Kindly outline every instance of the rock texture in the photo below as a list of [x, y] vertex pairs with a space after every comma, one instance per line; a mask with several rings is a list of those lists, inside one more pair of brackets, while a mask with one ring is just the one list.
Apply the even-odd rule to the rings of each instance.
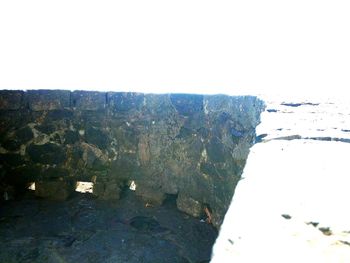
[[[162, 203], [166, 194], [179, 195], [178, 207], [188, 213], [197, 216], [201, 207], [209, 207], [212, 212], [212, 220], [215, 227], [220, 225], [231, 201], [235, 187], [240, 178], [249, 150], [255, 139], [255, 128], [260, 120], [260, 114], [264, 108], [263, 101], [251, 96], [235, 97], [220, 95], [211, 96], [176, 94], [153, 95], [153, 94], [74, 91], [54, 90], [10, 91], [0, 91], [0, 126], [1, 190], [11, 185], [18, 192], [32, 182], [39, 182], [38, 195], [55, 199], [69, 196], [76, 181], [94, 181], [94, 194], [104, 199], [118, 199], [122, 188], [134, 180], [137, 186], [136, 191], [144, 200], [155, 204]], [[60, 197], [55, 196], [56, 192]]]
[[350, 143], [350, 108], [348, 98], [337, 98], [317, 99], [310, 100], [303, 98], [295, 99], [275, 98], [271, 98], [265, 98], [267, 109], [261, 116], [262, 122], [257, 129], [258, 141], [267, 142], [273, 140], [298, 140], [333, 141]]
[[206, 262], [210, 261], [211, 250], [217, 236], [217, 231], [214, 227], [177, 210], [174, 202], [164, 202], [162, 206], [146, 207], [141, 198], [131, 191], [126, 191], [118, 202], [110, 202], [98, 200], [89, 194], [75, 194], [64, 202], [52, 202], [51, 200], [31, 198], [29, 196], [24, 200], [16, 200], [2, 204], [0, 208], [0, 262], [59, 262], [72, 263], [79, 262], [108, 263], [122, 262], [135, 263], [152, 263], [157, 262], [181, 263]]
[[256, 129], [262, 142], [252, 146], [243, 175], [244, 179], [238, 183], [233, 200], [222, 224], [219, 236], [213, 248], [212, 262], [246, 262], [350, 262], [350, 214], [348, 204], [350, 199], [349, 184], [349, 164], [350, 146], [349, 142], [350, 118], [350, 98], [329, 98], [325, 100], [310, 98], [293, 99], [283, 97], [274, 99], [266, 97], [267, 110], [261, 115], [261, 123]]

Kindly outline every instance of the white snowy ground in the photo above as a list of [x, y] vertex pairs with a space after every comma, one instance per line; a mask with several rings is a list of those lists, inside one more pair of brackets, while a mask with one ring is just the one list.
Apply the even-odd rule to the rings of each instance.
[[253, 146], [250, 153], [243, 175], [243, 179], [239, 182], [230, 208], [227, 213], [218, 238], [214, 247], [212, 262], [326, 262], [350, 262], [350, 143], [299, 139], [295, 140], [269, 140], [274, 138], [288, 134], [307, 136], [334, 136], [338, 138], [348, 136], [350, 117], [348, 110], [334, 110], [335, 104], [326, 104], [315, 106], [305, 105], [295, 108], [288, 108], [293, 113], [282, 114], [280, 110], [286, 106], [275, 105], [278, 113], [264, 113], [261, 126], [256, 131], [268, 133], [267, 140]]

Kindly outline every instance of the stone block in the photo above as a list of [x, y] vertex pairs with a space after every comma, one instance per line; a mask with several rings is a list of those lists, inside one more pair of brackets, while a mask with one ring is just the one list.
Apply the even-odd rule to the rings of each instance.
[[199, 112], [203, 111], [203, 95], [187, 94], [170, 94], [170, 99], [172, 103], [175, 107], [179, 114], [185, 116], [190, 116]]
[[99, 199], [106, 200], [119, 200], [120, 198], [121, 190], [120, 185], [116, 182], [98, 182], [94, 184], [93, 189], [93, 194], [99, 198]]
[[142, 198], [145, 202], [150, 204], [153, 205], [160, 205], [162, 204], [166, 197], [165, 193], [162, 192], [158, 190], [160, 189], [154, 189], [150, 187], [139, 185], [137, 185], [136, 190], [136, 194]]
[[106, 149], [109, 143], [109, 138], [107, 134], [100, 129], [89, 126], [86, 129], [85, 134], [86, 142], [97, 146], [101, 149]]
[[106, 105], [106, 93], [89, 91], [75, 91], [71, 93], [72, 106], [77, 109], [80, 110], [90, 110], [92, 111], [101, 110], [105, 109]]
[[0, 110], [19, 110], [22, 105], [22, 103], [23, 91], [15, 90], [4, 90], [0, 91]]
[[177, 200], [177, 207], [179, 210], [184, 212], [190, 215], [196, 217], [200, 217], [203, 213], [204, 206], [198, 201], [189, 196], [179, 193]]
[[143, 104], [144, 99], [145, 95], [141, 93], [137, 93], [127, 92], [129, 93], [123, 92], [111, 92], [107, 93], [108, 100], [108, 104], [110, 108], [111, 109], [120, 112], [124, 112], [129, 111], [133, 109], [136, 110], [140, 110]]
[[36, 111], [57, 110], [60, 109], [69, 108], [70, 106], [70, 91], [62, 90], [30, 90], [25, 93], [25, 97], [29, 107], [31, 110]]
[[52, 122], [63, 120], [68, 120], [73, 118], [73, 111], [70, 109], [64, 109], [60, 110], [52, 110], [47, 113], [45, 120], [45, 122], [49, 123]]
[[72, 194], [74, 190], [74, 186], [70, 182], [60, 181], [39, 181], [35, 182], [35, 195], [39, 197], [48, 199], [53, 200], [65, 200]]
[[13, 151], [15, 151], [19, 149], [22, 144], [25, 144], [31, 140], [34, 136], [32, 130], [27, 126], [25, 127], [24, 127], [15, 131], [12, 136], [8, 136], [6, 140], [2, 143], [2, 147], [3, 147], [8, 150]]

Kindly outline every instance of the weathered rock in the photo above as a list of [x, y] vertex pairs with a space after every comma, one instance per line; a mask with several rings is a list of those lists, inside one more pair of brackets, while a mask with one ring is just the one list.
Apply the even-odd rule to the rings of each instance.
[[81, 146], [83, 152], [82, 153], [82, 158], [84, 162], [86, 167], [93, 170], [98, 170], [105, 169], [107, 164], [108, 160], [107, 156], [98, 148], [93, 145], [88, 144], [86, 143], [82, 143]]
[[34, 111], [52, 110], [63, 109], [67, 107], [70, 107], [70, 93], [69, 91], [59, 90], [30, 90], [25, 93], [26, 95], [25, 97], [30, 109]]
[[8, 91], [2, 92], [0, 94], [0, 110], [18, 110], [22, 105], [22, 99], [24, 92], [15, 90], [14, 91], [10, 90], [6, 90]]
[[130, 92], [123, 93], [117, 92], [119, 93], [113, 92], [109, 92], [107, 95], [109, 106], [113, 111], [121, 112], [125, 112], [133, 109], [136, 110], [140, 110], [143, 104], [145, 95], [140, 93], [128, 93]]
[[71, 93], [72, 101], [72, 106], [75, 107], [80, 110], [92, 110], [92, 111], [104, 109], [106, 106], [106, 93], [97, 92], [79, 91], [75, 91]]
[[65, 132], [64, 137], [64, 143], [67, 144], [73, 144], [77, 142], [79, 142], [80, 136], [79, 138], [79, 133], [75, 131], [71, 131], [69, 130]]
[[65, 181], [57, 180], [55, 181], [37, 181], [35, 184], [35, 195], [39, 197], [45, 198], [53, 200], [65, 200], [73, 193], [74, 189], [74, 187], [72, 183]]
[[109, 139], [107, 134], [100, 129], [93, 127], [87, 127], [86, 131], [85, 132], [85, 136], [87, 143], [93, 144], [97, 146], [101, 149], [106, 149], [109, 143]]
[[24, 157], [18, 154], [9, 153], [7, 154], [0, 154], [0, 159], [3, 165], [5, 165], [11, 167], [15, 167], [21, 165], [24, 161]]
[[73, 117], [73, 113], [72, 110], [66, 109], [58, 109], [56, 110], [52, 110], [48, 111], [46, 117], [45, 121], [51, 124], [53, 122], [62, 121], [66, 120], [66, 121], [72, 118]]
[[[2, 154], [16, 153], [21, 156], [7, 156], [8, 160], [2, 161], [4, 178], [18, 178], [19, 174], [23, 177], [22, 181], [31, 180], [36, 176], [24, 176], [22, 172], [14, 176], [14, 171], [24, 164], [29, 169], [34, 166], [39, 172], [35, 179], [74, 181], [89, 181], [93, 177], [97, 178], [94, 190], [96, 195], [103, 199], [118, 199], [121, 183], [134, 180], [138, 185], [136, 192], [148, 202], [158, 204], [162, 203], [166, 194], [179, 195], [178, 208], [197, 217], [202, 204], [208, 204], [212, 210], [213, 225], [220, 226], [232, 198], [235, 187], [241, 176], [249, 150], [255, 140], [255, 128], [259, 122], [264, 105], [262, 101], [253, 96], [235, 97], [217, 95], [161, 94], [163, 95], [112, 92], [106, 93], [79, 91], [46, 91], [17, 92], [1, 91], [0, 97], [4, 101], [10, 101], [10, 94], [17, 94], [16, 107], [3, 106], [4, 110], [0, 107], [0, 141]], [[29, 107], [25, 107], [26, 101]]]
[[187, 116], [191, 116], [195, 114], [203, 111], [203, 95], [193, 95], [175, 94], [171, 94], [170, 97], [171, 102], [174, 106], [175, 107], [177, 112], [181, 115]]
[[156, 189], [153, 189], [153, 188], [141, 185], [137, 185], [136, 192], [137, 195], [141, 196], [141, 197], [145, 202], [146, 204], [153, 205], [161, 205], [165, 199], [165, 193]]
[[204, 206], [199, 201], [195, 200], [192, 198], [183, 194], [179, 194], [178, 198], [177, 199], [177, 205], [178, 209], [195, 217], [200, 217], [203, 213]]
[[36, 129], [41, 132], [46, 134], [50, 134], [54, 132], [56, 129], [56, 128], [51, 122], [50, 124], [46, 124], [35, 126], [35, 130]]
[[32, 130], [28, 127], [27, 126], [17, 130], [12, 134], [10, 133], [2, 144], [2, 146], [6, 149], [11, 151], [15, 151], [19, 149], [22, 144], [25, 144], [30, 141], [33, 137], [34, 136]]
[[120, 183], [114, 182], [96, 182], [93, 187], [93, 194], [103, 200], [116, 200], [120, 199], [121, 189]]
[[66, 158], [66, 154], [64, 148], [55, 144], [51, 143], [49, 143], [42, 145], [38, 145], [32, 144], [27, 147], [27, 153], [33, 162], [35, 162], [43, 164], [60, 164], [64, 162]]

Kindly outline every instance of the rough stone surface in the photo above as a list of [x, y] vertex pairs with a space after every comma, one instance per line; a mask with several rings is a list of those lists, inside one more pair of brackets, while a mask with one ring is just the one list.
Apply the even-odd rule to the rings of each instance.
[[105, 93], [97, 92], [79, 91], [75, 91], [71, 93], [72, 97], [72, 106], [78, 108], [76, 109], [85, 110], [94, 110], [92, 111], [104, 109], [106, 105], [106, 95]]
[[217, 236], [217, 230], [213, 227], [183, 213], [176, 208], [175, 204], [166, 202], [161, 206], [146, 206], [142, 200], [131, 191], [127, 191], [119, 201], [102, 201], [94, 198], [89, 194], [74, 194], [68, 201], [60, 202], [28, 197], [24, 200], [14, 200], [2, 203], [0, 207], [0, 262], [8, 263], [13, 262], [64, 262], [71, 263], [75, 262], [112, 263], [120, 262], [137, 263], [176, 263], [209, 262], [212, 246]]
[[[0, 91], [0, 154], [6, 158], [1, 161], [1, 181], [7, 185], [25, 186], [27, 182], [56, 180], [71, 181], [90, 181], [96, 177], [98, 183], [95, 189], [102, 198], [118, 199], [118, 188], [133, 180], [138, 186], [136, 193], [155, 203], [161, 203], [166, 194], [186, 196], [188, 200], [195, 200], [199, 205], [208, 204], [212, 210], [213, 224], [219, 227], [228, 208], [236, 185], [240, 178], [250, 148], [255, 140], [255, 128], [260, 120], [260, 114], [264, 107], [263, 101], [251, 96], [235, 97], [219, 95], [161, 94], [122, 93], [110, 92], [106, 93], [79, 91], [43, 90], [39, 91]], [[178, 206], [193, 216], [198, 216], [198, 209], [190, 205]], [[53, 176], [55, 170], [59, 175]]]
[[243, 175], [244, 179], [238, 184], [231, 204], [220, 230], [220, 234], [213, 248], [213, 256], [211, 262], [247, 262], [350, 262], [350, 210], [348, 209], [350, 197], [349, 185], [350, 125], [350, 98], [335, 98], [295, 97], [269, 97], [266, 97], [267, 110], [261, 116], [263, 122], [256, 128], [261, 142], [252, 146]]
[[63, 148], [55, 144], [51, 143], [46, 143], [48, 144], [38, 145], [32, 144], [27, 147], [27, 153], [33, 162], [44, 164], [60, 164], [65, 161], [66, 156], [65, 152]]
[[33, 134], [32, 130], [28, 127], [24, 127], [19, 129], [14, 132], [3, 141], [2, 146], [6, 149], [11, 151], [15, 151], [19, 149], [21, 145], [25, 144], [32, 139], [34, 135]]
[[70, 106], [70, 93], [69, 91], [59, 90], [30, 90], [25, 93], [26, 95], [25, 97], [27, 101], [29, 108], [34, 111], [53, 110], [62, 109]]
[[96, 182], [93, 186], [93, 194], [103, 200], [116, 200], [120, 199], [121, 191], [121, 185], [117, 182]]
[[182, 194], [178, 196], [177, 201], [177, 206], [180, 210], [192, 215], [196, 217], [200, 217], [203, 213], [203, 205], [199, 202], [190, 197], [189, 197]]
[[165, 199], [165, 193], [149, 187], [138, 186], [136, 190], [136, 194], [142, 197], [142, 198], [146, 203], [147, 204], [152, 206], [153, 205], [161, 205]]
[[22, 99], [24, 92], [22, 91], [17, 91], [7, 90], [5, 93], [4, 91], [0, 97], [0, 110], [17, 110], [21, 107]]
[[65, 200], [73, 193], [74, 189], [73, 185], [70, 183], [65, 181], [61, 181], [57, 180], [59, 181], [37, 181], [35, 184], [35, 195], [39, 197], [45, 198], [53, 200]]

